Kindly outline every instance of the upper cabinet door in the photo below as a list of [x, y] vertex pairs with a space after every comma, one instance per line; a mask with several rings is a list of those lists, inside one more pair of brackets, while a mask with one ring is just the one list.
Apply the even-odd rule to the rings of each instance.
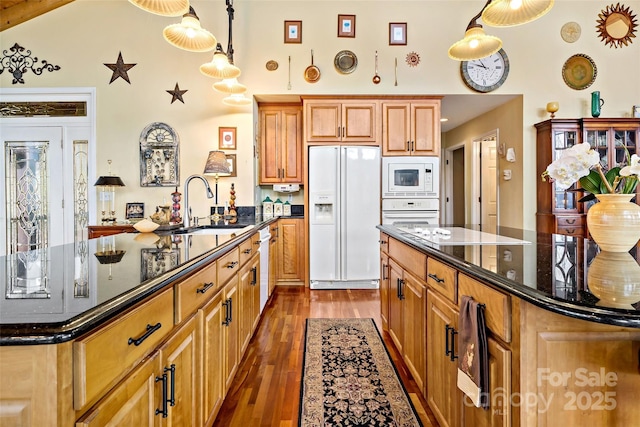
[[440, 99], [428, 99], [416, 101], [390, 101], [382, 103], [382, 140], [383, 156], [438, 156], [440, 152]]
[[307, 142], [378, 142], [376, 123], [377, 111], [377, 102], [365, 100], [314, 100], [305, 102], [305, 122]]
[[265, 184], [284, 183], [299, 184], [303, 183], [302, 162], [302, 111], [300, 106], [281, 106], [268, 106], [260, 108], [260, 177], [259, 184]]

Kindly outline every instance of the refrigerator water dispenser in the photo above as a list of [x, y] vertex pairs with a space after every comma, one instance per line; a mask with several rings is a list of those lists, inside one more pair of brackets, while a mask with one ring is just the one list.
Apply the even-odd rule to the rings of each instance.
[[334, 196], [330, 194], [316, 194], [313, 198], [312, 202], [313, 204], [313, 214], [311, 220], [313, 224], [331, 224], [334, 222], [335, 200]]

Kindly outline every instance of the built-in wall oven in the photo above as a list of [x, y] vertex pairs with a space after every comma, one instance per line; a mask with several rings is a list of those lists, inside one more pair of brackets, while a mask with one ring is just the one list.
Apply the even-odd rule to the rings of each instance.
[[439, 196], [440, 192], [439, 185], [440, 181], [439, 176], [440, 170], [438, 157], [383, 157], [382, 192], [382, 224], [387, 225], [393, 225], [412, 228], [428, 225], [439, 226]]

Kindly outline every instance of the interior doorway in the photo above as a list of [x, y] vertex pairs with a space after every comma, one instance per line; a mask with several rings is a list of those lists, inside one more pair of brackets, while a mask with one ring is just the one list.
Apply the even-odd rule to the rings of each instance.
[[445, 172], [446, 176], [445, 205], [445, 223], [449, 225], [462, 225], [466, 224], [466, 200], [465, 159], [465, 144], [461, 143], [448, 149], [445, 154]]
[[[479, 224], [482, 231], [496, 235], [499, 221], [498, 200], [499, 195], [498, 186], [498, 156], [497, 152], [498, 140], [498, 131], [494, 130], [473, 140], [474, 153], [478, 153], [474, 157], [473, 180], [472, 217], [478, 220], [473, 224]], [[483, 267], [491, 271], [497, 271], [497, 251], [494, 245], [483, 245], [481, 249], [481, 263]]]

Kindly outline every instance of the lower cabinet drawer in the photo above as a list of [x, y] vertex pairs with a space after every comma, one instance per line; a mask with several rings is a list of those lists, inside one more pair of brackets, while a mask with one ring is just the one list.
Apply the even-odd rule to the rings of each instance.
[[221, 286], [224, 286], [227, 281], [239, 270], [239, 249], [236, 247], [226, 254], [221, 257], [217, 259], [217, 275], [218, 281]]
[[457, 304], [457, 287], [456, 276], [457, 270], [447, 265], [432, 258], [428, 258], [427, 263], [427, 283], [430, 288], [441, 294], [454, 304]]
[[412, 273], [416, 277], [426, 282], [426, 270], [427, 256], [423, 253], [393, 238], [389, 238], [388, 241], [389, 250], [388, 254], [402, 265], [404, 269]]
[[73, 356], [74, 408], [80, 410], [100, 396], [107, 390], [114, 386], [127, 372], [133, 366], [153, 351], [164, 338], [172, 331], [174, 321], [173, 306], [173, 289], [168, 289], [121, 316], [116, 320], [85, 337], [73, 343]]
[[506, 342], [511, 342], [511, 305], [510, 296], [465, 275], [461, 273], [458, 276], [458, 294], [460, 299], [465, 295], [470, 296], [477, 302], [485, 305], [485, 319], [487, 328]]
[[183, 281], [175, 285], [175, 323], [178, 324], [193, 314], [211, 298], [221, 288], [218, 284], [216, 276], [217, 263], [214, 261], [191, 276]]

